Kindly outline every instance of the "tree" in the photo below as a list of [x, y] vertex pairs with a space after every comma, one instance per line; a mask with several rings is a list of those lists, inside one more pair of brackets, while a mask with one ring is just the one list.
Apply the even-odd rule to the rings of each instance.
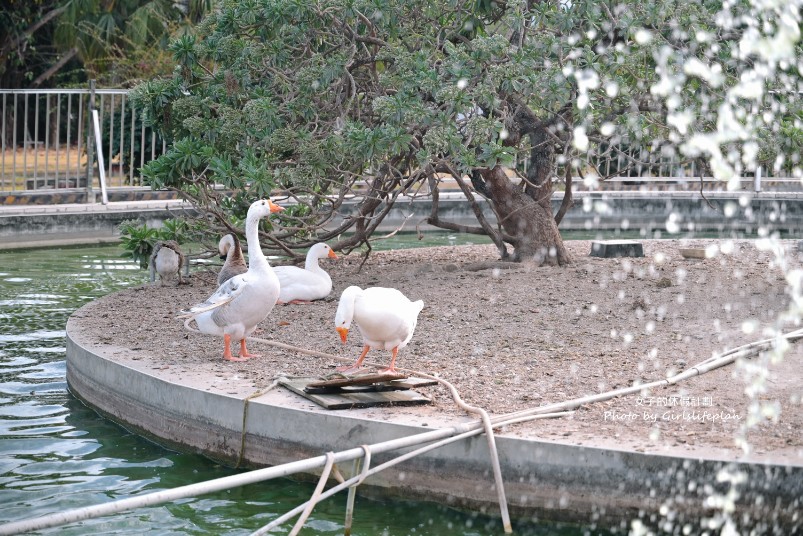
[[[67, 67], [71, 67], [60, 83], [84, 82], [87, 78], [107, 78], [107, 83], [123, 84], [130, 82], [133, 74], [137, 74], [137, 80], [170, 72], [159, 59], [170, 37], [185, 31], [212, 9], [213, 0], [60, 0], [7, 0], [0, 14], [0, 19], [6, 32], [0, 40], [0, 85], [4, 88], [43, 87]], [[134, 62], [135, 67], [128, 68], [129, 62]], [[136, 61], [145, 58], [149, 61]]]
[[[782, 118], [796, 120], [798, 67], [777, 62], [756, 81], [762, 88], [759, 100], [729, 94], [762, 51], [741, 54], [745, 37], [764, 38], [791, 16], [799, 22], [799, 6], [752, 8], [745, 2], [654, 2], [434, 0], [226, 0], [198, 26], [196, 35], [185, 34], [169, 45], [178, 66], [172, 78], [149, 81], [136, 87], [132, 98], [172, 144], [170, 151], [142, 169], [152, 187], [178, 190], [213, 220], [218, 230], [233, 228], [253, 198], [281, 189], [298, 202], [271, 240], [286, 251], [348, 234], [333, 247], [347, 250], [367, 242], [398, 197], [428, 186], [434, 201], [429, 223], [444, 228], [490, 235], [502, 258], [556, 264], [570, 263], [557, 226], [572, 203], [572, 176], [591, 182], [604, 179], [592, 163], [621, 142], [670, 148], [688, 160], [712, 161], [711, 172], [722, 179], [755, 165], [759, 140], [777, 147], [783, 130], [737, 117], [730, 134], [711, 139], [705, 152], [682, 142], [693, 132], [720, 132], [715, 112], [725, 105], [742, 110], [785, 102]], [[439, 187], [444, 176], [453, 178], [477, 216], [478, 226], [468, 228], [442, 219], [438, 213]], [[360, 200], [352, 218], [332, 224], [347, 198], [356, 193]], [[550, 199], [561, 176], [565, 192], [560, 210], [553, 216]], [[497, 216], [496, 226], [484, 217], [477, 196], [487, 198]], [[789, 29], [786, 39], [797, 55], [800, 36]], [[784, 97], [767, 92], [769, 88], [784, 89]]]
[[[165, 49], [170, 38], [186, 31], [212, 8], [213, 0], [183, 0], [179, 2], [160, 0], [6, 0], [0, 10], [0, 24], [7, 31], [0, 34], [0, 87], [7, 89], [34, 89], [58, 86], [86, 85], [88, 79], [96, 79], [100, 85], [108, 87], [129, 87], [142, 80], [167, 74], [173, 67], [172, 59]], [[0, 133], [9, 144], [13, 138], [14, 116], [24, 114], [25, 104], [20, 100], [15, 111], [13, 105], [5, 107], [5, 131]], [[21, 121], [18, 125], [18, 139], [24, 139]]]

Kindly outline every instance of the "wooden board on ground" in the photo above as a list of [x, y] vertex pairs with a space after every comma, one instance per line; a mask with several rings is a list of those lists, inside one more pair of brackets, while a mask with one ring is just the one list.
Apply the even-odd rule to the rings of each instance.
[[396, 385], [404, 387], [410, 389], [418, 387], [432, 386], [438, 384], [438, 381], [429, 379], [416, 377], [408, 377], [410, 378], [401, 379], [390, 382], [392, 385]]
[[294, 378], [280, 380], [280, 384], [295, 393], [306, 398], [327, 409], [339, 409], [362, 408], [380, 406], [405, 406], [427, 404], [431, 402], [429, 398], [415, 391], [409, 390], [368, 390], [370, 386], [359, 386], [341, 387], [339, 392], [327, 393], [310, 393], [305, 390], [310, 383], [320, 382], [320, 378]]
[[309, 393], [328, 393], [337, 392], [342, 389], [350, 392], [365, 391], [377, 391], [402, 390], [434, 385], [438, 384], [436, 380], [414, 377], [409, 377], [402, 373], [375, 372], [350, 375], [341, 375], [335, 374], [318, 381], [311, 381], [304, 390]]
[[370, 373], [355, 375], [339, 375], [334, 378], [316, 381], [313, 381], [307, 385], [312, 388], [319, 388], [344, 387], [358, 385], [368, 385], [405, 379], [407, 378], [406, 374], [385, 372], [383, 373]]

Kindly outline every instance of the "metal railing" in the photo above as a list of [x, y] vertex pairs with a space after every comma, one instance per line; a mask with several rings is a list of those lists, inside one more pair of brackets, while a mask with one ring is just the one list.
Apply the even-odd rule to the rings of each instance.
[[0, 160], [0, 192], [17, 194], [45, 189], [82, 188], [91, 191], [100, 187], [97, 165], [96, 146], [92, 122], [92, 110], [97, 109], [100, 123], [102, 156], [107, 187], [129, 187], [142, 185], [139, 168], [166, 150], [165, 143], [149, 128], [144, 125], [138, 112], [130, 104], [127, 89], [90, 89], [20, 90], [0, 90], [1, 123], [0, 138], [2, 153]]
[[[91, 194], [101, 186], [97, 161], [103, 161], [106, 188], [113, 188], [142, 186], [139, 168], [165, 151], [167, 145], [149, 128], [144, 125], [139, 112], [131, 106], [127, 89], [95, 89], [91, 83], [88, 89], [0, 90], [2, 157], [0, 161], [0, 195], [22, 194], [54, 189], [79, 189]], [[609, 177], [593, 188], [608, 190], [660, 190], [725, 189], [725, 184], [710, 177], [701, 177], [702, 171], [693, 163], [681, 163], [676, 154], [661, 148], [653, 149], [637, 146], [619, 144], [589, 157], [589, 165], [598, 175]], [[800, 180], [773, 176], [770, 170], [764, 169], [764, 188], [781, 190], [800, 189]], [[761, 169], [741, 179], [741, 189], [758, 191], [762, 189]], [[92, 122], [92, 109], [98, 110], [101, 142], [96, 144]], [[574, 179], [575, 189], [588, 189], [578, 177]], [[447, 178], [442, 186], [447, 190], [452, 186]], [[87, 201], [94, 201], [94, 195], [87, 195]], [[99, 144], [103, 154], [95, 154]]]
[[[696, 159], [684, 160], [669, 146], [649, 148], [623, 143], [600, 148], [596, 154], [589, 155], [588, 162], [589, 171], [599, 178], [599, 184], [591, 189], [575, 177], [574, 186], [577, 190], [601, 189], [610, 190], [644, 190], [648, 191], [685, 190], [723, 190], [727, 188], [726, 182], [709, 175], [707, 170]], [[771, 189], [785, 191], [798, 189], [801, 181], [791, 177], [791, 169], [777, 172], [758, 165], [754, 170], [746, 172], [738, 179], [739, 189], [760, 192], [764, 180], [764, 186]]]

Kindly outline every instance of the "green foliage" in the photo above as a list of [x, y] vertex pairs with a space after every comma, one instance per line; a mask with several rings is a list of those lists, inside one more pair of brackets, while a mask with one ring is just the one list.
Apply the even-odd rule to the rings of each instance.
[[128, 220], [119, 224], [122, 246], [125, 251], [124, 256], [130, 258], [139, 263], [140, 267], [147, 268], [155, 244], [160, 241], [174, 240], [180, 244], [185, 243], [192, 239], [193, 235], [189, 225], [186, 221], [177, 219], [166, 219], [161, 228], [149, 228], [146, 223], [134, 220]]
[[[393, 192], [422, 180], [441, 163], [461, 172], [477, 167], [518, 166], [529, 158], [535, 124], [549, 124], [553, 149], [581, 166], [613, 143], [657, 140], [681, 147], [689, 133], [711, 131], [726, 90], [739, 83], [740, 75], [755, 59], [737, 54], [743, 27], [724, 35], [716, 25], [722, 2], [706, 0], [688, 3], [623, 0], [614, 4], [590, 0], [559, 2], [418, 0], [224, 0], [199, 25], [195, 34], [179, 36], [168, 47], [178, 65], [172, 77], [140, 84], [131, 97], [145, 112], [145, 120], [173, 143], [167, 153], [143, 168], [143, 174], [153, 187], [178, 189], [209, 214], [235, 221], [253, 199], [266, 196], [278, 188], [308, 202], [308, 207], [291, 215], [299, 220], [295, 237], [305, 237], [327, 216], [325, 195], [352, 192], [370, 182], [376, 196], [384, 200]], [[718, 81], [688, 72], [694, 60], [717, 68]], [[767, 87], [783, 87], [794, 74], [779, 68], [767, 76]], [[691, 118], [684, 132], [668, 118], [676, 111], [688, 112]], [[765, 138], [792, 137], [800, 131], [783, 127]], [[726, 140], [722, 151], [738, 152], [743, 140]], [[790, 118], [800, 103], [790, 98], [783, 113]], [[588, 137], [588, 147], [575, 143], [580, 134]], [[776, 98], [767, 92], [765, 104]]]
[[162, 226], [158, 231], [160, 241], [161, 240], [174, 240], [180, 244], [185, 243], [190, 240], [190, 226], [185, 220], [172, 218], [164, 221]]
[[803, 147], [803, 113], [799, 113], [795, 116], [788, 116], [783, 118], [771, 128], [765, 128], [760, 131], [760, 137], [761, 141], [757, 158], [758, 163], [766, 170], [771, 170], [778, 176], [792, 176], [795, 168], [801, 166], [800, 148]]
[[[162, 152], [163, 139], [149, 126], [144, 126], [142, 115], [134, 113], [129, 100], [124, 109], [116, 107], [103, 113], [103, 121], [102, 132], [109, 132], [112, 124], [116, 129], [125, 128], [126, 132], [126, 139], [121, 140], [119, 136], [103, 136], [102, 140], [104, 153], [109, 159], [114, 159], [121, 164], [126, 175], [133, 167], [133, 176], [140, 176], [140, 164], [142, 156], [147, 160], [151, 158], [151, 154], [158, 157]], [[133, 137], [128, 136], [128, 130], [135, 133]], [[130, 121], [134, 121], [133, 130]]]
[[171, 139], [170, 133], [171, 107], [172, 102], [180, 98], [181, 92], [172, 81], [158, 79], [145, 82], [132, 90], [129, 95], [132, 106], [140, 110], [146, 125], [158, 128], [166, 139]]
[[131, 258], [139, 264], [143, 268], [147, 267], [151, 253], [155, 244], [159, 239], [159, 233], [157, 229], [149, 228], [146, 223], [139, 225], [139, 222], [133, 221], [124, 221], [119, 226], [122, 245], [125, 250], [124, 256]]
[[[171, 37], [183, 35], [211, 9], [215, 0], [185, 0], [179, 3], [168, 0], [6, 0], [0, 14], [0, 21], [5, 31], [0, 34], [0, 88], [28, 87], [34, 79], [41, 88], [68, 84], [82, 84], [93, 77], [102, 85], [127, 86], [133, 78], [138, 81], [171, 72], [172, 66], [166, 63], [164, 51]], [[65, 55], [73, 59], [65, 64], [57, 63]], [[39, 79], [44, 74], [50, 78]]]

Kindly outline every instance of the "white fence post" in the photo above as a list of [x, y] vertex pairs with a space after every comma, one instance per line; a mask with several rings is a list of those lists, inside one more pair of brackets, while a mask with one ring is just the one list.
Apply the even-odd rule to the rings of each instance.
[[754, 191], [758, 194], [761, 190], [762, 168], [761, 166], [757, 166], [755, 173], [754, 182]]
[[92, 114], [96, 146], [98, 167], [102, 198], [102, 205], [108, 205], [108, 199], [106, 187], [106, 178], [104, 166], [105, 165], [102, 147], [102, 141], [100, 129], [99, 118], [97, 109], [93, 109]]

